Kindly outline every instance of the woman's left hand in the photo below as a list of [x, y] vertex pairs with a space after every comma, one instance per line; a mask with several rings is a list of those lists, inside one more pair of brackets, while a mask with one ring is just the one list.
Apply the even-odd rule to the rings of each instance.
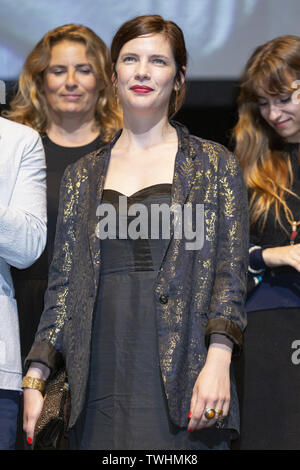
[[[222, 348], [211, 346], [208, 351], [206, 362], [195, 383], [192, 396], [190, 410], [190, 419], [188, 427], [189, 432], [213, 426], [219, 418], [217, 410], [222, 410], [222, 418], [228, 415], [230, 400], [230, 372], [231, 352]], [[205, 411], [211, 409], [216, 411], [214, 419], [207, 419], [205, 416]]]

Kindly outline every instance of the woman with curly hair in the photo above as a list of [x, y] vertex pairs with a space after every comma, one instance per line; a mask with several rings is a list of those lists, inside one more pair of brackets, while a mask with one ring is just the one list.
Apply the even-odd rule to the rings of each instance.
[[236, 144], [235, 151], [240, 160], [249, 193], [250, 209], [250, 253], [249, 278], [255, 288], [249, 293], [246, 306], [248, 314], [248, 325], [245, 335], [244, 357], [241, 448], [246, 449], [288, 449], [299, 448], [300, 388], [300, 376], [296, 366], [295, 356], [300, 327], [299, 309], [300, 305], [300, 178], [299, 163], [300, 121], [299, 81], [300, 77], [300, 36], [281, 36], [258, 47], [249, 59], [241, 79], [241, 90], [238, 100], [239, 118], [234, 130]]
[[47, 285], [48, 269], [52, 258], [59, 197], [59, 186], [65, 168], [81, 157], [98, 149], [103, 142], [108, 142], [120, 127], [122, 120], [111, 85], [111, 63], [109, 51], [100, 37], [88, 27], [75, 24], [67, 24], [47, 32], [34, 48], [25, 61], [19, 80], [17, 93], [11, 103], [10, 109], [2, 114], [14, 121], [30, 126], [39, 132], [42, 138], [46, 156], [47, 172], [47, 192], [48, 226], [47, 246], [42, 256], [31, 268], [21, 271], [14, 270], [13, 274], [17, 299], [19, 306], [23, 357], [27, 354], [32, 343], [43, 307], [45, 290]]

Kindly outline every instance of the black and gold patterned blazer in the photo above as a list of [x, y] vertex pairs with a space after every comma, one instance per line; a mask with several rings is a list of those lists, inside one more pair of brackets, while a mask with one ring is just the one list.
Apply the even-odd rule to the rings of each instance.
[[[161, 372], [171, 419], [178, 426], [186, 426], [192, 392], [195, 381], [205, 362], [207, 351], [207, 338], [213, 333], [221, 333], [232, 339], [236, 352], [241, 348], [243, 332], [246, 325], [244, 306], [248, 257], [248, 209], [247, 194], [237, 159], [224, 146], [190, 135], [185, 126], [172, 122], [177, 131], [179, 143], [175, 164], [172, 192], [172, 204], [204, 204], [205, 232], [203, 248], [198, 250], [185, 250], [185, 240], [171, 237], [158, 273], [154, 293], [157, 315], [157, 331]], [[95, 233], [97, 222], [96, 209], [100, 203], [111, 150], [120, 133], [110, 142], [97, 151], [82, 158], [67, 168], [62, 181], [54, 254], [50, 269], [48, 287], [45, 297], [45, 306], [34, 344], [25, 362], [38, 361], [48, 365], [54, 372], [65, 360], [71, 391], [72, 407], [69, 427], [73, 426], [84, 406], [88, 379], [93, 315], [99, 282], [101, 258], [100, 242]], [[235, 388], [232, 382], [230, 411], [227, 427], [238, 429], [239, 416]]]

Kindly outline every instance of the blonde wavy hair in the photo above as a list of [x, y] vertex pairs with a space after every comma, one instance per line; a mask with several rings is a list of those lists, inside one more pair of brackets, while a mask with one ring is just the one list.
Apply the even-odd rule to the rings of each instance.
[[3, 112], [3, 116], [14, 121], [30, 126], [42, 134], [46, 131], [49, 124], [48, 104], [44, 92], [44, 73], [49, 64], [53, 45], [65, 40], [83, 43], [86, 47], [87, 56], [91, 61], [97, 79], [104, 82], [104, 89], [100, 92], [95, 111], [95, 118], [101, 132], [102, 141], [110, 141], [116, 131], [122, 127], [122, 114], [117, 104], [114, 94], [111, 80], [112, 68], [109, 51], [102, 39], [89, 28], [82, 25], [68, 24], [56, 28], [46, 33], [28, 56], [23, 67], [18, 83], [18, 90], [11, 102], [10, 109]]
[[248, 61], [240, 81], [240, 93], [238, 99], [238, 121], [233, 130], [233, 136], [235, 143], [235, 152], [240, 161], [246, 184], [252, 191], [250, 202], [250, 224], [254, 224], [260, 220], [262, 230], [265, 224], [270, 207], [274, 204], [276, 220], [282, 226], [280, 212], [282, 207], [288, 219], [293, 217], [285, 201], [288, 194], [293, 194], [291, 190], [293, 179], [291, 163], [284, 141], [278, 135], [266, 122], [261, 116], [258, 104], [259, 90], [271, 95], [291, 95], [296, 90], [292, 86], [293, 82], [300, 78], [300, 37], [288, 35], [276, 38], [257, 48]]

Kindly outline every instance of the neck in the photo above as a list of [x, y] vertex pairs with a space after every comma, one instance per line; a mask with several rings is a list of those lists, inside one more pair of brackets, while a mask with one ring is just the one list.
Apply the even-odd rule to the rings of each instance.
[[47, 129], [46, 132], [50, 139], [55, 143], [59, 145], [68, 146], [72, 147], [85, 145], [91, 142], [99, 135], [100, 131], [95, 121], [94, 116], [86, 117], [88, 116], [73, 116], [56, 115], [54, 116], [50, 116], [50, 124]]
[[123, 130], [121, 135], [117, 143], [120, 147], [126, 147], [146, 149], [172, 140], [176, 137], [176, 130], [170, 124], [166, 115], [158, 117], [148, 116], [143, 115], [143, 117], [139, 116], [134, 116], [124, 111]]
[[285, 143], [286, 142], [289, 144], [299, 144], [300, 142], [300, 134], [299, 136], [298, 134], [294, 136], [289, 138], [285, 139]]

